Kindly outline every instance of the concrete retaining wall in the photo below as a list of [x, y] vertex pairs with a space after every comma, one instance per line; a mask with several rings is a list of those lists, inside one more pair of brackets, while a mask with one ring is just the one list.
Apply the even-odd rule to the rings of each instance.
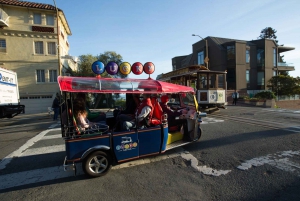
[[295, 109], [300, 110], [300, 100], [286, 100], [282, 101], [276, 101], [276, 106], [280, 108], [289, 109]]

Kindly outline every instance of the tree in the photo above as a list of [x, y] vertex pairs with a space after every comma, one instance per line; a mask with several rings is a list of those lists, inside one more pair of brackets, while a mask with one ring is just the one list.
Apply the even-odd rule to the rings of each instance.
[[268, 83], [272, 85], [272, 91], [277, 95], [285, 95], [289, 96], [293, 95], [300, 94], [300, 77], [297, 77], [295, 78], [288, 75], [278, 75], [280, 76], [275, 76], [270, 79]]
[[275, 35], [277, 31], [274, 29], [270, 27], [265, 27], [267, 28], [264, 28], [261, 32], [260, 36], [257, 38], [266, 39], [271, 39], [275, 40], [276, 44], [278, 44], [277, 36]]
[[95, 62], [97, 59], [98, 58], [90, 54], [86, 54], [88, 55], [80, 55], [79, 58], [78, 71], [77, 76], [87, 77], [90, 76], [92, 77], [96, 75], [93, 72], [91, 67], [94, 61]]

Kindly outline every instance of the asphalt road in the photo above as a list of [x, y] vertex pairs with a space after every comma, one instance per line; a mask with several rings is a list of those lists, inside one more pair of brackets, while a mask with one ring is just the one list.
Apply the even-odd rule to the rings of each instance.
[[[1, 121], [0, 126], [1, 153], [0, 170], [0, 200], [122, 200], [300, 200], [300, 110], [291, 110], [233, 106], [228, 106], [228, 109], [215, 112], [202, 120], [203, 135], [200, 141], [168, 152], [160, 156], [135, 161], [116, 166], [104, 177], [92, 179], [88, 178], [79, 171], [79, 175], [74, 177], [71, 172], [63, 172], [62, 165], [65, 155], [64, 148], [64, 143], [60, 136], [59, 124], [45, 115], [34, 117], [34, 120], [20, 118], [14, 123]], [[38, 125], [32, 122], [39, 121]], [[7, 140], [2, 143], [3, 139]], [[25, 124], [29, 126], [21, 126]]]

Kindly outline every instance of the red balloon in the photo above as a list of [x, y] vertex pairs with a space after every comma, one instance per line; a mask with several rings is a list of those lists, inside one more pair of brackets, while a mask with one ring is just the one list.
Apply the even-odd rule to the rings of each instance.
[[151, 74], [155, 71], [155, 67], [153, 63], [151, 62], [147, 62], [145, 63], [143, 68], [145, 73], [147, 74]]
[[142, 63], [138, 62], [136, 62], [132, 65], [131, 70], [135, 75], [140, 75], [143, 71], [143, 67]]

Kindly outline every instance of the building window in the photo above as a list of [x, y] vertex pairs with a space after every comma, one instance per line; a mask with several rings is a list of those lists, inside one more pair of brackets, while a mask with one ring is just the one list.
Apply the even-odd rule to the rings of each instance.
[[265, 86], [265, 81], [263, 80], [265, 80], [264, 76], [264, 72], [258, 72], [257, 75], [257, 85], [263, 86], [264, 84]]
[[277, 62], [277, 55], [275, 47], [273, 50], [273, 66], [276, 67], [277, 65], [276, 66]]
[[47, 43], [48, 53], [50, 55], [56, 55], [56, 50], [55, 46], [56, 46], [55, 42], [49, 42]]
[[43, 70], [36, 70], [37, 80], [38, 83], [42, 83], [45, 82], [45, 71]]
[[264, 49], [257, 49], [257, 65], [260, 66], [264, 66], [265, 57], [264, 53]]
[[5, 53], [6, 51], [6, 40], [4, 39], [0, 39], [0, 52], [1, 52]]
[[34, 20], [34, 24], [41, 24], [41, 14], [39, 13], [34, 13], [34, 17], [33, 15], [34, 19], [32, 20]]
[[224, 83], [225, 79], [225, 74], [217, 74], [218, 79], [218, 83], [217, 87], [221, 89], [225, 89]]
[[202, 51], [198, 53], [198, 65], [204, 64], [204, 51]]
[[207, 74], [199, 74], [197, 75], [198, 77], [197, 81], [198, 79], [198, 87], [197, 88], [201, 90], [202, 89], [207, 89]]
[[273, 76], [277, 76], [277, 73], [274, 69], [273, 74]]
[[57, 70], [49, 70], [49, 82], [57, 82]]
[[235, 90], [236, 88], [236, 73], [235, 69], [231, 68], [227, 68], [227, 75], [226, 73], [227, 79], [226, 77], [227, 83], [227, 89], [231, 90]]
[[36, 41], [35, 44], [35, 54], [44, 54], [43, 43], [42, 41]]
[[250, 61], [250, 50], [246, 50], [246, 63], [249, 63]]
[[246, 83], [248, 90], [250, 87], [250, 70], [246, 70]]
[[54, 16], [52, 15], [46, 15], [46, 24], [49, 25], [53, 26], [54, 24]]
[[231, 46], [227, 46], [227, 60], [234, 60], [235, 58], [235, 46], [233, 45]]
[[216, 83], [216, 74], [209, 74], [209, 81], [208, 79], [209, 83], [209, 88], [217, 88]]

